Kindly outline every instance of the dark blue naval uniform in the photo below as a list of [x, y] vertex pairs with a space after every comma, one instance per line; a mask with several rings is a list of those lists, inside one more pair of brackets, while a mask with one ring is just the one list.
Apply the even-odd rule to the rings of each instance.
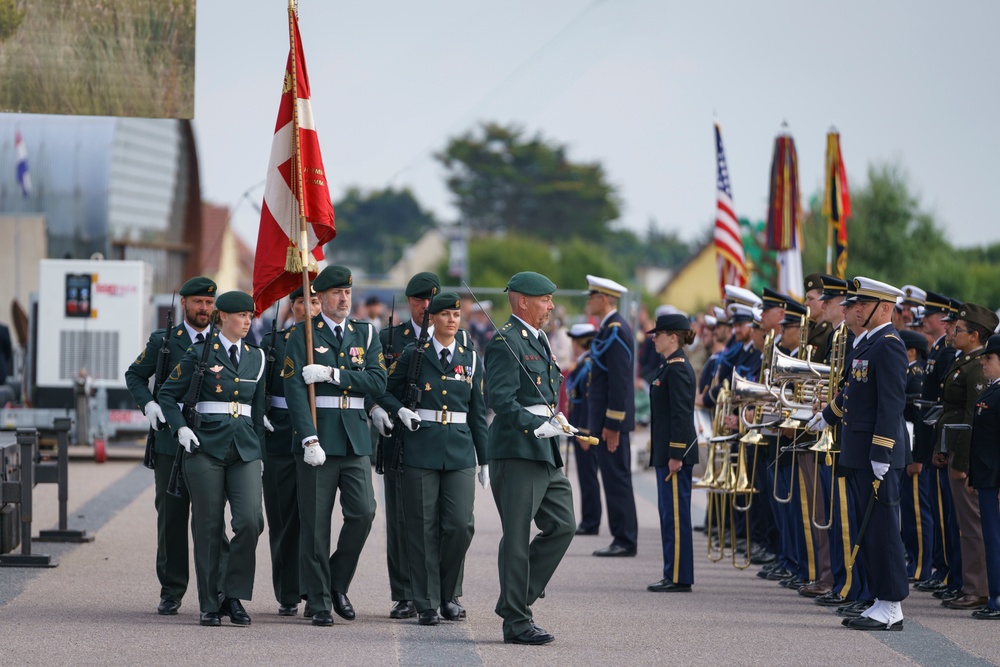
[[1000, 491], [1000, 382], [994, 380], [979, 396], [974, 417], [970, 454], [969, 485], [978, 492], [989, 592], [988, 609], [1000, 610], [1000, 503], [997, 498]]
[[[651, 419], [651, 466], [655, 467], [663, 554], [663, 579], [687, 586], [693, 583], [693, 551], [690, 503], [691, 499], [692, 468], [698, 461], [698, 447], [691, 444], [697, 439], [694, 424], [695, 373], [683, 350], [679, 349], [661, 363], [650, 387]], [[669, 459], [679, 459], [684, 463], [679, 473], [670, 476]]]
[[[596, 450], [591, 448], [584, 450], [576, 438], [571, 438], [574, 446], [581, 501], [581, 516], [578, 528], [584, 531], [597, 531], [600, 525], [602, 512]], [[565, 387], [568, 400], [569, 422], [578, 427], [582, 435], [590, 435], [588, 402], [589, 382], [592, 362], [589, 351], [582, 354], [573, 370], [567, 376]]]
[[913, 462], [925, 464], [921, 473], [912, 476], [902, 473], [901, 504], [900, 508], [902, 537], [907, 557], [907, 576], [920, 581], [930, 578], [931, 570], [931, 555], [933, 540], [933, 525], [931, 499], [931, 482], [930, 461], [917, 460], [918, 451], [915, 443], [918, 424], [923, 425], [920, 420], [921, 412], [913, 403], [913, 399], [921, 396], [924, 377], [924, 363], [918, 360], [908, 365], [907, 374], [905, 420], [913, 424], [914, 433]]
[[635, 375], [633, 368], [634, 334], [619, 312], [614, 311], [603, 322], [592, 343], [591, 350], [592, 363], [589, 396], [589, 427], [593, 436], [600, 438], [604, 428], [620, 432], [619, 446], [614, 453], [609, 452], [603, 440], [597, 451], [597, 457], [605, 492], [609, 525], [613, 538], [612, 544], [634, 551], [637, 545], [637, 520], [631, 475], [631, 459], [629, 435], [635, 427], [634, 411], [635, 405], [634, 395]]
[[713, 408], [719, 392], [724, 381], [732, 382], [732, 376], [734, 369], [743, 377], [749, 379], [755, 368], [759, 371], [760, 359], [760, 352], [754, 349], [750, 342], [740, 343], [733, 339], [732, 343], [719, 354], [715, 384], [705, 396], [704, 403], [707, 408]]
[[874, 476], [870, 462], [888, 463], [890, 467], [879, 487], [865, 534], [861, 538], [861, 565], [864, 569], [870, 594], [882, 601], [901, 601], [908, 596], [908, 584], [897, 510], [899, 499], [899, 470], [904, 466], [906, 437], [903, 415], [905, 404], [907, 358], [904, 345], [890, 322], [867, 334], [855, 350], [849, 365], [847, 386], [823, 411], [824, 418], [829, 424], [842, 423], [842, 445], [840, 459], [849, 489], [855, 496], [855, 517], [860, 525], [872, 495]]

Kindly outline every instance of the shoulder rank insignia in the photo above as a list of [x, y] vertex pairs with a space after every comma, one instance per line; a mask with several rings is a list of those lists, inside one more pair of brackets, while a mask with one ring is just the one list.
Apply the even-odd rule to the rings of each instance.
[[390, 366], [388, 370], [388, 374], [390, 375], [394, 374], [395, 370], [397, 366], [398, 362], [393, 362], [391, 366]]
[[181, 336], [182, 334], [182, 330], [178, 329], [176, 333], [177, 336]]
[[294, 363], [292, 359], [286, 357], [280, 377], [286, 379], [293, 377], [294, 373]]
[[378, 357], [378, 361], [379, 365], [382, 370], [386, 370], [385, 360], [384, 355], [383, 353], [379, 353]]
[[180, 364], [177, 364], [171, 373], [168, 379], [174, 380], [178, 380], [181, 376], [182, 372], [181, 371]]
[[404, 336], [408, 336], [410, 333], [410, 332], [409, 328], [406, 328], [403, 333]]
[[288, 340], [290, 333], [285, 333], [284, 338], [284, 340]]
[[324, 327], [324, 320], [320, 319], [319, 320], [316, 326], [321, 329]]
[[321, 347], [314, 348], [317, 353], [322, 354], [326, 353], [330, 349], [324, 346], [319, 346]]
[[136, 359], [137, 360], [133, 363], [140, 363], [144, 360], [146, 355], [145, 352], [145, 348]]
[[213, 349], [217, 350], [221, 346], [217, 343], [214, 343], [213, 345]]
[[613, 322], [608, 325], [610, 327], [620, 327], [622, 323], [618, 322]]
[[528, 336], [527, 331], [523, 329], [521, 330], [521, 334], [523, 338], [527, 338]]
[[347, 324], [347, 329], [352, 332], [354, 332], [354, 328], [352, 324], [350, 323]]
[[245, 343], [244, 344], [244, 351], [249, 351], [250, 349], [249, 345]]
[[223, 369], [223, 365], [216, 365], [209, 368], [209, 370], [213, 373], [218, 373]]

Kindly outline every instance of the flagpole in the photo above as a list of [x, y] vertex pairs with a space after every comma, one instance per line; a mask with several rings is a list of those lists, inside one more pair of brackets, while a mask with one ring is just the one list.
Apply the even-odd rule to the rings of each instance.
[[[833, 233], [832, 216], [826, 216], [827, 230], [826, 265], [826, 274], [833, 275], [832, 269], [833, 255]], [[829, 193], [833, 176], [830, 170], [830, 135], [835, 132], [835, 128], [831, 127], [831, 129], [828, 133], [827, 138], [827, 148], [825, 196], [835, 196], [836, 193]]]
[[[311, 293], [308, 270], [308, 240], [305, 199], [302, 170], [297, 87], [297, 58], [295, 34], [296, 20], [296, 0], [289, 0], [288, 6], [290, 47], [292, 111], [292, 121], [294, 142], [293, 155], [294, 176], [297, 184], [298, 219], [299, 225], [302, 281], [305, 310], [305, 331], [306, 363], [311, 366], [314, 362], [311, 305]], [[311, 415], [315, 426], [317, 422], [316, 410], [315, 387], [309, 383], [307, 390]], [[290, 239], [294, 234], [294, 223], [290, 231]]]

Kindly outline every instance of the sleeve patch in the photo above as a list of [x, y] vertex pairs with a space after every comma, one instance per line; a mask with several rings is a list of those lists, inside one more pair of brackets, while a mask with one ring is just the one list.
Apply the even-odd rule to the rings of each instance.
[[280, 377], [283, 379], [291, 378], [294, 374], [295, 370], [294, 362], [290, 358], [286, 357]]
[[892, 449], [894, 445], [894, 440], [886, 437], [880, 436], [873, 436], [872, 443], [879, 446], [887, 448]]
[[621, 421], [626, 418], [626, 411], [617, 411], [608, 409], [606, 412], [606, 417], [609, 419]]
[[182, 374], [180, 364], [177, 364], [171, 373], [169, 377], [170, 380], [179, 380]]

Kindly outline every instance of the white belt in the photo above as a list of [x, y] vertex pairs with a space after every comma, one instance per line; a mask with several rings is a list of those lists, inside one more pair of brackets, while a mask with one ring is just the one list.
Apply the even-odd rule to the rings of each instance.
[[364, 397], [353, 397], [343, 396], [339, 397], [333, 396], [316, 396], [316, 408], [341, 409], [364, 409]]
[[205, 401], [196, 403], [196, 411], [202, 414], [228, 414], [235, 418], [241, 416], [251, 417], [252, 410], [250, 405], [237, 402], [227, 402]]
[[545, 417], [547, 418], [553, 416], [554, 413], [551, 406], [543, 404], [538, 404], [534, 405], [524, 406], [527, 411], [535, 415]]
[[467, 412], [459, 412], [439, 411], [423, 409], [417, 409], [416, 411], [421, 420], [434, 422], [444, 424], [465, 424], [467, 421]]
[[286, 397], [282, 396], [271, 396], [270, 400], [271, 402], [271, 406], [277, 408], [288, 409]]

